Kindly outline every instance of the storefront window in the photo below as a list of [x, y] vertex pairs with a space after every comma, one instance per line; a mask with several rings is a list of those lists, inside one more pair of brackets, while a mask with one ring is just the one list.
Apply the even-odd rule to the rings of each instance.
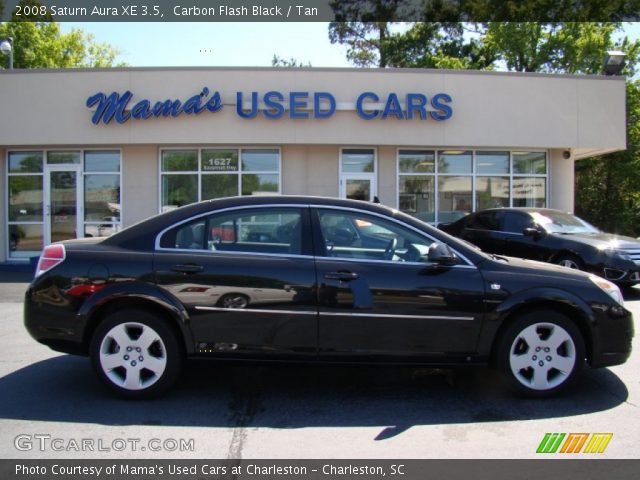
[[546, 179], [542, 177], [514, 177], [512, 187], [512, 191], [513, 207], [534, 207], [541, 208], [546, 206]]
[[167, 172], [174, 172], [181, 171], [183, 172], [196, 171], [198, 167], [198, 154], [197, 150], [172, 150], [168, 151], [164, 151], [162, 157], [162, 171]]
[[242, 195], [254, 195], [278, 193], [280, 189], [280, 151], [276, 149], [210, 149], [174, 150], [162, 150], [161, 155], [161, 207], [164, 211], [202, 200]]
[[408, 213], [426, 222], [433, 222], [435, 219], [435, 176], [413, 175], [401, 175], [399, 183], [399, 207], [401, 211]]
[[546, 163], [546, 154], [543, 152], [513, 152], [513, 170], [514, 174], [547, 174]]
[[476, 174], [482, 175], [484, 174], [501, 175], [510, 173], [509, 162], [509, 152], [487, 151], [478, 151], [476, 154]]
[[435, 151], [406, 150], [401, 150], [399, 153], [399, 173], [435, 173]]
[[47, 165], [68, 164], [80, 164], [81, 158], [81, 151], [51, 151], [47, 153]]
[[279, 150], [242, 150], [242, 170], [246, 172], [277, 172], [279, 163]]
[[106, 220], [120, 222], [120, 176], [113, 174], [86, 174], [84, 179], [85, 203], [85, 221], [102, 221]]
[[472, 151], [446, 150], [443, 151], [438, 151], [438, 173], [443, 174], [472, 174]]
[[341, 157], [342, 167], [342, 173], [370, 173], [374, 172], [375, 166], [375, 152], [371, 149], [343, 149]]
[[509, 200], [510, 190], [509, 185], [510, 181], [509, 177], [484, 176], [475, 178], [475, 183], [476, 205], [475, 210], [481, 210], [489, 208], [505, 207], [509, 207]]
[[84, 236], [109, 236], [121, 229], [121, 163], [119, 151], [84, 151]]
[[43, 170], [43, 152], [10, 152], [8, 159], [8, 174], [17, 173], [41, 173]]
[[[87, 236], [104, 236], [118, 231], [121, 225], [120, 152], [116, 150], [105, 151], [83, 150], [53, 150], [32, 152], [16, 151], [8, 153], [7, 177], [8, 259], [33, 257], [39, 254], [44, 245], [61, 238], [73, 238]], [[81, 205], [84, 210], [84, 217], [78, 216]], [[64, 235], [60, 237], [62, 229]]]
[[162, 177], [162, 197], [163, 201], [162, 206], [164, 210], [180, 207], [198, 201], [198, 174], [185, 174], [181, 175], [173, 174], [164, 174]]
[[450, 222], [459, 217], [472, 211], [472, 178], [469, 176], [439, 176], [438, 181], [438, 222]]
[[444, 150], [418, 150], [400, 149], [398, 153], [398, 205], [399, 209], [429, 223], [438, 223], [455, 221], [470, 212], [490, 208], [516, 206], [546, 207], [547, 173], [547, 154], [543, 152], [531, 152]]
[[120, 172], [120, 151], [86, 151], [84, 157], [84, 172]]
[[9, 222], [37, 222], [42, 221], [43, 209], [43, 177], [40, 175], [12, 175], [8, 177], [9, 195]]

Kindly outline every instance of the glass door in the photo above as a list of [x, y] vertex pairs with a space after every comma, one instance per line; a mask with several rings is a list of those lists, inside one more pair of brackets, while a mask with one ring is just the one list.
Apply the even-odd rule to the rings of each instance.
[[343, 174], [341, 181], [341, 189], [340, 196], [343, 198], [368, 201], [373, 201], [376, 189], [375, 184], [375, 176], [363, 174], [358, 175], [348, 174]]
[[80, 165], [47, 165], [45, 169], [44, 204], [45, 209], [44, 240], [45, 245], [55, 242], [82, 237], [81, 225], [82, 213], [81, 183], [82, 179]]
[[340, 197], [344, 198], [367, 201], [373, 201], [377, 194], [376, 175], [376, 150], [369, 148], [341, 148], [340, 169]]

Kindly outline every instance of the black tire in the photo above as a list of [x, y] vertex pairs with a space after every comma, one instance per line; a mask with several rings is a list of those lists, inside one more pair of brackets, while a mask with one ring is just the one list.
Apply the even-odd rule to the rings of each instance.
[[225, 308], [233, 308], [240, 309], [247, 308], [250, 302], [249, 298], [245, 295], [240, 293], [230, 293], [222, 296], [218, 302], [218, 306]]
[[563, 390], [575, 380], [585, 363], [585, 349], [583, 337], [578, 327], [564, 315], [551, 309], [538, 309], [527, 311], [518, 316], [501, 334], [496, 345], [496, 366], [504, 375], [511, 388], [521, 395], [538, 398], [552, 396]]
[[570, 254], [563, 254], [559, 256], [554, 260], [555, 264], [567, 267], [568, 268], [579, 270], [585, 270], [585, 265], [583, 261], [578, 256]]
[[176, 382], [180, 375], [184, 358], [184, 352], [178, 336], [165, 320], [148, 311], [140, 309], [123, 309], [108, 314], [98, 326], [92, 338], [90, 346], [90, 355], [93, 367], [101, 381], [113, 392], [121, 397], [129, 399], [148, 399], [161, 395]]

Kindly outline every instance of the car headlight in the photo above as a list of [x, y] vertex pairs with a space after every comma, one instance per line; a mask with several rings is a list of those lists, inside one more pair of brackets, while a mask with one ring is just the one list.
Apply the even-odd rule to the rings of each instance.
[[615, 301], [620, 305], [624, 307], [624, 300], [622, 294], [620, 290], [616, 285], [609, 281], [605, 279], [595, 275], [589, 275], [589, 279], [597, 286], [611, 297]]

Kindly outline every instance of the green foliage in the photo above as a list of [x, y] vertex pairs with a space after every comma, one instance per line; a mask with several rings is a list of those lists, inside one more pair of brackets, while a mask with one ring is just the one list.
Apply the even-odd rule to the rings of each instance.
[[627, 82], [627, 150], [576, 162], [576, 213], [605, 231], [640, 237], [640, 80]]
[[272, 67], [291, 68], [303, 68], [312, 67], [311, 62], [304, 63], [299, 61], [292, 57], [288, 60], [280, 57], [274, 53], [272, 60]]
[[387, 37], [381, 47], [384, 51], [389, 66], [398, 67], [426, 68], [467, 69], [491, 69], [496, 57], [495, 53], [490, 46], [485, 45], [477, 39], [465, 36], [465, 26], [461, 23], [427, 23], [421, 22], [415, 24], [407, 30]]
[[487, 49], [496, 53], [499, 60], [503, 61], [509, 71], [532, 72], [597, 74], [602, 72], [605, 51], [612, 49], [623, 50], [627, 55], [626, 75], [634, 75], [640, 52], [640, 41], [631, 42], [625, 37], [622, 41], [613, 42], [614, 34], [622, 28], [620, 23], [581, 22], [544, 24], [540, 23], [492, 23], [486, 24], [482, 41]]
[[[28, 21], [22, 21], [14, 16], [11, 22], [0, 23], [0, 37], [12, 37], [14, 42], [14, 68], [63, 68], [86, 67], [113, 67], [119, 51], [106, 43], [96, 42], [94, 36], [79, 29], [74, 29], [68, 33], [62, 33], [58, 24], [52, 21], [50, 17], [33, 18]], [[39, 5], [38, 0], [21, 0], [20, 5]]]

